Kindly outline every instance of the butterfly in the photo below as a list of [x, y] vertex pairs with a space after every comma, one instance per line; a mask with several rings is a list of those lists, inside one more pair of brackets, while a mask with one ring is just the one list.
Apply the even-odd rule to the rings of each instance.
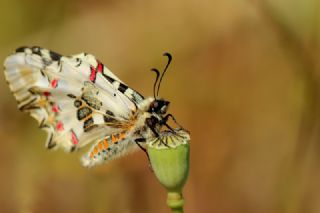
[[82, 165], [91, 167], [116, 158], [138, 147], [146, 152], [145, 145], [152, 138], [161, 138], [162, 127], [167, 127], [170, 131], [175, 132], [167, 123], [170, 117], [181, 127], [172, 115], [167, 113], [170, 102], [158, 97], [161, 82], [172, 60], [172, 56], [168, 53], [163, 54], [168, 60], [162, 74], [156, 68], [150, 69], [157, 74], [153, 89], [154, 96], [146, 98], [123, 82], [91, 54], [83, 53], [69, 56], [65, 56], [46, 49], [35, 46], [33, 47], [21, 47], [16, 49], [15, 53], [7, 57], [4, 63], [5, 71], [5, 77], [12, 92], [17, 101], [19, 110], [28, 113], [38, 121], [39, 127], [48, 133], [46, 145], [48, 149], [62, 148], [70, 153], [92, 143], [91, 149], [82, 157]]

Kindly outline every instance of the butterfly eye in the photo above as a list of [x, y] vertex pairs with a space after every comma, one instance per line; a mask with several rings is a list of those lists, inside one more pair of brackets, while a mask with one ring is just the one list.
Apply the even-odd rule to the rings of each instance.
[[158, 108], [158, 104], [159, 106], [158, 101], [154, 101], [156, 102], [153, 102], [153, 106], [151, 106], [155, 109]]
[[155, 100], [152, 102], [151, 103], [149, 106], [149, 110], [147, 111], [152, 112], [156, 112], [158, 107], [158, 102], [159, 101]]

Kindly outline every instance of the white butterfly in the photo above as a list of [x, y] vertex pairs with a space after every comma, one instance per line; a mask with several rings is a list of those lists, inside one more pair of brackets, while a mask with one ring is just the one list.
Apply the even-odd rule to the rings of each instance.
[[117, 157], [138, 146], [145, 151], [144, 147], [140, 144], [160, 135], [162, 126], [166, 126], [172, 131], [171, 127], [167, 125], [167, 121], [170, 116], [175, 120], [171, 114], [166, 114], [169, 102], [158, 97], [161, 80], [171, 61], [171, 55], [167, 53], [163, 54], [168, 57], [168, 62], [162, 74], [159, 83], [159, 70], [152, 69], [157, 75], [154, 87], [154, 97], [145, 98], [136, 91], [130, 88], [125, 84], [92, 55], [84, 53], [70, 56], [63, 56], [49, 50], [38, 47], [21, 47], [5, 60], [5, 77], [18, 103], [18, 108], [22, 111], [27, 112], [39, 122], [39, 127], [48, 133], [46, 147], [50, 149], [61, 147], [70, 152], [78, 149], [92, 142], [93, 144], [89, 152], [83, 156], [82, 161], [85, 166], [91, 166], [106, 162]]

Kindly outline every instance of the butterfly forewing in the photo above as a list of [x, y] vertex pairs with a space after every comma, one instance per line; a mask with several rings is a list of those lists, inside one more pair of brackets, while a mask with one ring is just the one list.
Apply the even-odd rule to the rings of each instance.
[[[66, 57], [48, 50], [37, 47], [30, 48], [20, 48], [12, 55], [7, 58], [5, 62], [5, 76], [14, 95], [17, 100], [19, 109], [30, 114], [39, 122], [40, 127], [48, 132], [47, 148], [60, 147], [64, 147], [67, 151], [72, 151], [89, 143], [96, 142], [87, 156], [89, 160], [95, 158], [100, 159], [111, 158], [111, 153], [121, 154], [125, 149], [124, 147], [130, 147], [131, 139], [118, 137], [117, 143], [112, 139], [106, 150], [101, 148], [101, 144], [113, 136], [123, 134], [131, 129], [134, 124], [134, 118], [137, 106], [143, 99], [142, 95], [127, 86], [92, 55], [83, 53], [76, 55]], [[105, 153], [100, 157], [96, 156], [94, 152], [97, 146]], [[87, 165], [93, 165], [100, 160], [95, 160]]]

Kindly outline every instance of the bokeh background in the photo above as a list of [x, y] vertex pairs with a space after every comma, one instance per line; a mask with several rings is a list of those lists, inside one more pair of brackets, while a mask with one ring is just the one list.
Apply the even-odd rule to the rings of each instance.
[[[52, 1], [30, 0], [0, 0], [0, 62], [20, 45], [39, 45], [67, 55], [83, 52], [92, 53], [103, 62], [125, 82], [146, 96], [151, 95], [154, 76], [149, 70], [153, 67], [161, 68], [165, 62], [162, 53], [166, 51], [173, 53], [174, 61], [162, 85], [161, 95], [172, 102], [170, 111], [191, 133], [191, 167], [189, 179], [184, 191], [186, 201], [185, 212], [262, 213], [320, 213], [320, 10], [320, 0], [270, 0], [266, 1], [248, 0], [179, 0], [175, 1], [119, 0], [58, 0]], [[141, 152], [136, 152], [106, 165], [89, 170], [81, 166], [79, 160], [81, 153], [66, 154], [62, 151], [53, 152], [44, 149], [45, 132], [39, 130], [35, 120], [17, 110], [16, 103], [6, 84], [3, 73], [0, 77], [0, 212], [95, 212], [131, 213], [170, 212], [165, 203], [166, 194], [150, 170], [145, 155]]]

